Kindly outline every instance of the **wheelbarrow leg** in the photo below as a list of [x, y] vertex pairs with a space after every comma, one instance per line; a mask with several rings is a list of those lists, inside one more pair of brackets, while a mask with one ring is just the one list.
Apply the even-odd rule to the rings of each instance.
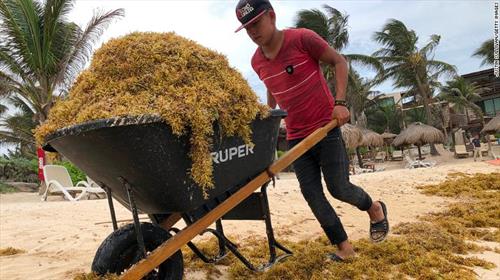
[[102, 183], [99, 185], [103, 186], [106, 193], [107, 198], [111, 216], [113, 228], [113, 229], [115, 232], [118, 228], [115, 211], [113, 202], [112, 197], [111, 189]]
[[[277, 242], [274, 235], [274, 231], [272, 225], [270, 212], [268, 199], [267, 194], [267, 184], [261, 187], [261, 191], [259, 195], [261, 199], [262, 211], [264, 213], [264, 217], [266, 226], [266, 233], [268, 240], [270, 255], [269, 263], [262, 268], [264, 269], [270, 267], [281, 260], [287, 257], [292, 255], [292, 252]], [[277, 257], [276, 251], [276, 247], [286, 253]]]
[[125, 186], [127, 193], [129, 201], [129, 204], [131, 208], [133, 216], [134, 224], [134, 228], [136, 233], [139, 249], [142, 255], [142, 258], [146, 257], [146, 250], [142, 231], [138, 215], [138, 211], [136, 206], [135, 201], [130, 184], [122, 177], [118, 177], [118, 180]]

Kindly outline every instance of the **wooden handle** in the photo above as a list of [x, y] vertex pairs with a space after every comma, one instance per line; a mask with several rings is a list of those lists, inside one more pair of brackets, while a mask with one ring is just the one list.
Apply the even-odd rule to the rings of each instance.
[[[264, 171], [200, 219], [185, 228], [157, 248], [144, 259], [134, 265], [121, 276], [121, 279], [128, 280], [136, 280], [140, 279], [162, 263], [201, 232], [212, 224], [249, 196], [256, 190], [271, 179], [266, 171]], [[337, 120], [334, 119], [323, 127], [318, 129], [295, 146], [276, 161], [268, 168], [271, 174], [276, 174], [288, 166], [308, 150], [324, 138], [330, 130], [337, 126]]]

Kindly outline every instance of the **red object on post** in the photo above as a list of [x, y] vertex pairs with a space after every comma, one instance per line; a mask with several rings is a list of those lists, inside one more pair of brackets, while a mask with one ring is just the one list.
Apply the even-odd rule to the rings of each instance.
[[37, 148], [38, 164], [38, 174], [40, 181], [42, 181], [43, 183], [44, 179], [43, 168], [45, 164], [45, 153], [43, 149], [41, 148]]

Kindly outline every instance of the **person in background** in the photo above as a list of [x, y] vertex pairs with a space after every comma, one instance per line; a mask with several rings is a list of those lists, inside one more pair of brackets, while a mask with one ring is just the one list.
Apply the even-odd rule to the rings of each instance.
[[481, 151], [481, 143], [479, 138], [479, 134], [474, 134], [476, 135], [472, 138], [471, 142], [473, 146], [473, 152], [474, 150], [473, 157], [475, 162], [477, 157], [479, 154], [479, 156], [482, 162], [483, 159]]

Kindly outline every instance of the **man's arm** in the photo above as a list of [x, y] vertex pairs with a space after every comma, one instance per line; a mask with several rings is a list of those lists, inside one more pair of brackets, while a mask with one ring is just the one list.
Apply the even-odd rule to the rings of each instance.
[[[346, 92], [348, 76], [348, 66], [347, 62], [343, 56], [338, 53], [335, 49], [328, 46], [320, 57], [321, 61], [328, 64], [335, 69], [335, 82], [336, 100], [346, 100]], [[347, 107], [343, 106], [335, 106], [332, 113], [332, 117], [338, 120], [338, 126], [341, 126], [349, 121], [350, 117], [350, 113]]]
[[273, 96], [269, 90], [267, 90], [267, 105], [272, 108], [270, 109], [275, 109], [276, 105], [276, 102]]
[[328, 64], [335, 69], [335, 73], [336, 85], [335, 87], [336, 97], [337, 100], [345, 100], [346, 96], [346, 92], [348, 76], [348, 66], [347, 62], [343, 56], [338, 53], [334, 48], [328, 47], [323, 53], [320, 58], [321, 61]]

